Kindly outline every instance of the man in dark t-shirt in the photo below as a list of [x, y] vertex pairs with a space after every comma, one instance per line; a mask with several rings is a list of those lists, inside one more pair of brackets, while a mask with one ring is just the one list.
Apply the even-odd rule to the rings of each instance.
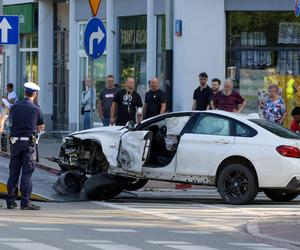
[[210, 103], [212, 99], [213, 93], [212, 89], [207, 85], [208, 75], [205, 73], [201, 73], [199, 76], [200, 86], [194, 91], [193, 98], [193, 105], [192, 110], [207, 110], [209, 107]]
[[224, 84], [224, 89], [223, 91], [219, 91], [213, 98], [211, 105], [213, 109], [223, 110], [229, 112], [236, 112], [240, 113], [244, 109], [246, 105], [246, 101], [245, 100], [238, 92], [234, 91], [233, 90], [233, 82], [230, 80], [226, 80]]
[[101, 121], [102, 119], [103, 125], [104, 126], [109, 126], [110, 122], [111, 113], [111, 109], [112, 103], [119, 89], [120, 88], [116, 87], [114, 77], [113, 75], [108, 75], [106, 81], [106, 87], [100, 94], [99, 114]]
[[133, 77], [128, 77], [126, 81], [126, 88], [118, 91], [113, 101], [111, 110], [111, 114], [110, 125], [125, 126], [128, 121], [140, 122], [142, 118], [143, 105], [141, 96], [136, 92], [134, 91], [135, 85], [135, 81]]
[[146, 93], [145, 97], [144, 114], [144, 118], [147, 119], [155, 116], [161, 114], [165, 113], [166, 109], [166, 95], [164, 91], [160, 89], [160, 85], [159, 80], [158, 78], [153, 78], [153, 79], [149, 81], [149, 86], [150, 90]]

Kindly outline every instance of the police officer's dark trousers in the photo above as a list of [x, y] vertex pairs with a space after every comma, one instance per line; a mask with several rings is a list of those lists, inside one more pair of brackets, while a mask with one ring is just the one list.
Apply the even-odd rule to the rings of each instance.
[[34, 163], [33, 159], [34, 149], [34, 145], [28, 141], [18, 141], [11, 145], [11, 156], [9, 168], [9, 178], [7, 183], [8, 195], [7, 200], [7, 204], [12, 204], [16, 200], [17, 196], [18, 185], [21, 173], [20, 187], [21, 195], [21, 207], [27, 207], [30, 203], [30, 199], [32, 188], [32, 182], [31, 178], [34, 170]]

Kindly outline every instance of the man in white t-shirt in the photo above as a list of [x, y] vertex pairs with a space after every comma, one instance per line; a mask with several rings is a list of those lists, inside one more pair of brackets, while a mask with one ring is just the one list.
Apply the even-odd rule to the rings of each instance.
[[7, 104], [7, 108], [9, 108], [10, 109], [13, 104], [18, 101], [18, 98], [16, 92], [14, 90], [14, 85], [12, 83], [8, 83], [6, 86], [7, 93], [7, 97], [2, 97], [2, 98], [7, 100], [7, 102], [4, 101], [5, 104]]

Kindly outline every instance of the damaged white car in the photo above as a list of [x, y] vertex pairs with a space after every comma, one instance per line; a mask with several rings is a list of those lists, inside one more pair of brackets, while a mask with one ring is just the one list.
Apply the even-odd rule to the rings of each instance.
[[164, 114], [144, 121], [136, 126], [130, 123], [125, 127], [116, 127], [97, 128], [78, 132], [65, 137], [60, 153], [60, 157], [55, 161], [60, 165], [62, 174], [55, 185], [55, 190], [59, 193], [84, 191], [89, 199], [104, 200], [113, 198], [124, 190], [132, 191], [141, 188], [150, 180], [176, 182], [215, 186], [223, 199], [230, 204], [246, 204], [252, 201], [259, 191], [264, 191], [267, 196], [276, 201], [289, 201], [295, 199], [300, 191], [300, 140], [299, 136], [276, 124], [260, 119], [256, 116], [242, 115], [220, 111], [206, 111], [202, 112], [181, 112]]

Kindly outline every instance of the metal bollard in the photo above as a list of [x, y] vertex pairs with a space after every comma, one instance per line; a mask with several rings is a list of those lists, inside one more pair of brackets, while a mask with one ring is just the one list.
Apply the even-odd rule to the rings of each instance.
[[1, 136], [1, 151], [6, 152], [8, 152], [8, 139], [7, 134], [3, 133]]

